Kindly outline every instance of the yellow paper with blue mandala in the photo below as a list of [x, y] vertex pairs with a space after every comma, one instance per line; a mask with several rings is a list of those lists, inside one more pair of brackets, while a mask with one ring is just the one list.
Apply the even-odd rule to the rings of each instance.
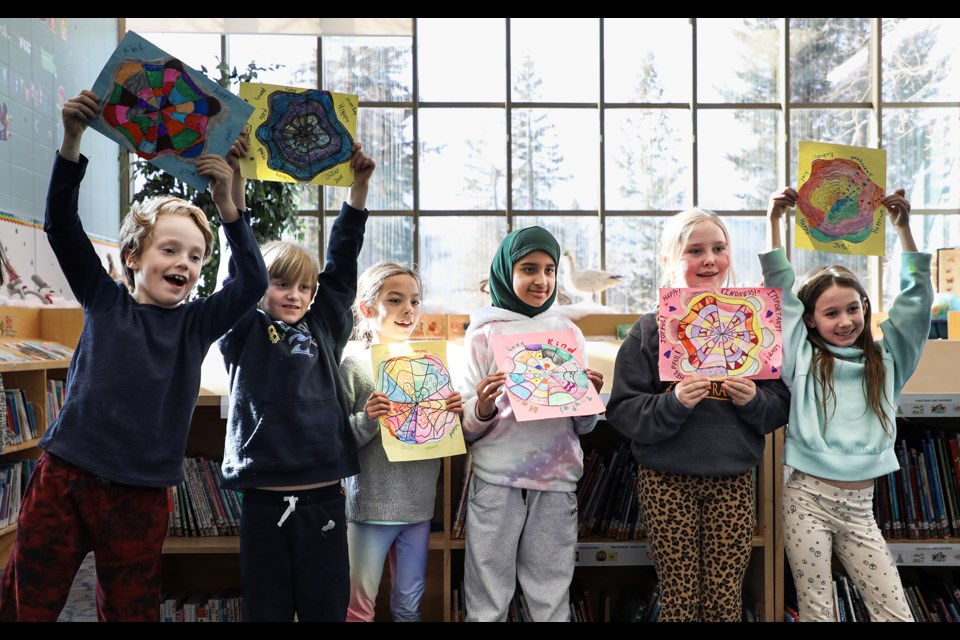
[[466, 451], [459, 415], [446, 410], [446, 399], [456, 392], [446, 363], [446, 341], [415, 341], [406, 343], [376, 344], [371, 346], [372, 360], [376, 390], [387, 395], [391, 402], [390, 412], [380, 419], [381, 442], [390, 462], [430, 459], [462, 454]]
[[313, 89], [307, 89], [256, 83], [240, 83], [240, 97], [255, 108], [244, 129], [250, 146], [249, 153], [240, 163], [241, 175], [246, 178], [268, 181], [293, 182], [316, 185], [350, 187], [354, 181], [354, 172], [350, 165], [357, 124], [358, 96]]
[[886, 154], [885, 150], [803, 141], [799, 143], [799, 176], [797, 189], [799, 194], [795, 228], [795, 247], [830, 253], [885, 256], [885, 236], [886, 208], [879, 202], [885, 196], [886, 180]]

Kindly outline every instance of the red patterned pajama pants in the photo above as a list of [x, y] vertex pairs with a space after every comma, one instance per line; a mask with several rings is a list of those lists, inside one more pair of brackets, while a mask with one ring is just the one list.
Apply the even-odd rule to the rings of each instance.
[[31, 477], [20, 509], [17, 537], [0, 585], [0, 621], [55, 621], [66, 602], [75, 574], [89, 551], [95, 552], [97, 578], [96, 599], [98, 619], [102, 621], [159, 621], [161, 551], [167, 528], [168, 506], [166, 489], [121, 485], [98, 477], [49, 453], [43, 453]]

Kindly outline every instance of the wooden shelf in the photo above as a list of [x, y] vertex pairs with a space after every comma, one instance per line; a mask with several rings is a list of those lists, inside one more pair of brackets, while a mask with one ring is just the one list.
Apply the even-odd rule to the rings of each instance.
[[0, 373], [8, 373], [24, 371], [33, 371], [57, 369], [65, 369], [69, 368], [70, 360], [64, 360], [36, 360], [9, 362], [0, 362]]
[[35, 448], [41, 438], [35, 438], [27, 441], [21, 444], [13, 445], [6, 445], [4, 455], [20, 451], [30, 450]]
[[428, 547], [429, 550], [445, 550], [445, 542], [446, 534], [442, 531], [435, 531], [430, 533]]
[[[50, 342], [75, 348], [83, 325], [82, 309], [76, 308], [42, 308], [0, 307], [0, 323], [4, 334], [0, 341], [7, 344], [20, 342], [24, 340]], [[41, 437], [47, 426], [47, 383], [51, 380], [65, 378], [71, 361], [67, 359], [33, 359], [21, 361], [0, 361], [0, 372], [6, 389], [19, 389], [24, 392], [27, 402], [33, 406], [37, 430]], [[37, 447], [40, 437], [15, 445], [7, 445], [1, 459], [6, 461], [24, 458], [38, 458], [42, 451]], [[13, 525], [0, 530], [0, 566], [5, 565], [13, 546], [18, 526]]]
[[167, 537], [164, 543], [162, 553], [167, 554], [239, 554], [240, 544], [239, 536], [212, 536], [210, 537]]
[[[458, 505], [463, 463], [461, 458], [444, 459], [439, 498], [442, 502], [443, 530], [431, 532], [429, 540], [428, 589], [422, 605], [425, 620], [450, 620], [454, 591], [462, 577], [465, 540], [449, 538]], [[164, 546], [164, 589], [198, 590], [239, 586], [239, 538], [235, 536], [166, 539]], [[775, 465], [773, 436], [768, 439], [764, 460], [758, 471], [760, 479], [757, 497], [757, 525], [752, 540], [751, 564], [745, 590], [762, 602], [764, 620], [775, 620], [782, 617], [782, 599], [773, 579], [782, 580], [782, 575], [774, 571], [773, 560], [777, 546], [774, 521], [774, 496], [779, 487], [772, 476]], [[225, 426], [222, 408], [226, 391], [221, 356], [214, 347], [204, 362], [203, 381], [192, 423], [187, 454], [213, 456], [222, 449]], [[592, 577], [615, 585], [639, 567], [644, 567], [642, 580], [654, 579], [648, 540], [615, 541], [597, 538], [579, 540], [577, 571], [594, 572]], [[612, 385], [613, 365], [620, 342], [613, 340], [590, 340], [587, 344], [591, 367], [604, 371], [607, 384]], [[377, 608], [378, 616], [389, 616], [389, 576], [386, 570]], [[462, 344], [448, 342], [448, 360], [462, 367], [464, 355]], [[636, 316], [615, 319], [632, 323]]]
[[928, 340], [916, 371], [907, 382], [899, 399], [899, 414], [905, 418], [918, 417], [937, 418], [960, 417], [960, 388], [957, 383], [956, 365], [960, 360], [960, 341], [940, 340]]

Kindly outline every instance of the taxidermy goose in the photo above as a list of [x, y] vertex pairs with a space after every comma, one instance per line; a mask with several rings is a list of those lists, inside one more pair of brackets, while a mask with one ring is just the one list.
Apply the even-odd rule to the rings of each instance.
[[569, 290], [591, 296], [593, 300], [597, 302], [598, 294], [607, 289], [618, 285], [626, 281], [624, 277], [609, 271], [601, 270], [578, 270], [571, 251], [567, 250], [561, 258], [561, 267], [560, 274], [565, 283], [565, 287]]

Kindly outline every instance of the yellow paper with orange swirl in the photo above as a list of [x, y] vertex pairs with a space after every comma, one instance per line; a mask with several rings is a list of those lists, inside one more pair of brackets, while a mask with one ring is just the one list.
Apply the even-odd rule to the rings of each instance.
[[886, 209], [879, 202], [885, 195], [886, 179], [886, 152], [883, 150], [815, 142], [799, 142], [798, 201], [795, 230], [795, 247], [831, 253], [881, 256], [885, 254], [885, 231]]

